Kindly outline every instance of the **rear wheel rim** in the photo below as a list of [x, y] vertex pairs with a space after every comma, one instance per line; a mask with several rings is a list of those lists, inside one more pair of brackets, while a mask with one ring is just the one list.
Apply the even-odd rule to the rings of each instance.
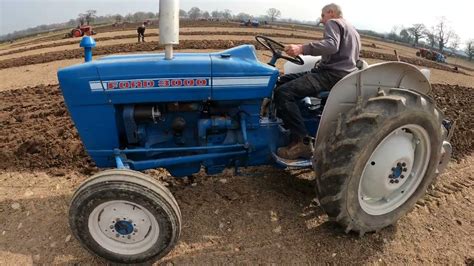
[[144, 252], [153, 247], [158, 240], [160, 232], [160, 228], [156, 219], [147, 209], [138, 204], [122, 200], [113, 200], [101, 204], [94, 208], [89, 216], [88, 223], [88, 229], [91, 236], [100, 246], [109, 251], [123, 255], [136, 255]]
[[371, 215], [383, 215], [391, 212], [405, 203], [413, 194], [417, 189], [425, 175], [429, 162], [431, 150], [430, 142], [430, 138], [427, 132], [423, 127], [413, 124], [409, 124], [396, 129], [389, 134], [380, 142], [371, 155], [365, 166], [360, 179], [358, 191], [358, 197], [361, 208], [367, 213]]

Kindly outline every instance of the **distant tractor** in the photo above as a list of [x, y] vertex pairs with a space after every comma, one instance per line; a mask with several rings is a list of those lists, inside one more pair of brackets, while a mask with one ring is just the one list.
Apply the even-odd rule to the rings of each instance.
[[64, 36], [67, 38], [79, 37], [95, 35], [97, 33], [92, 30], [92, 26], [88, 25], [82, 25], [77, 27], [74, 29], [73, 29], [68, 33]]
[[416, 52], [416, 56], [428, 59], [429, 60], [430, 60], [442, 63], [446, 63], [446, 59], [444, 55], [435, 51], [429, 50], [424, 48], [420, 48], [420, 50]]
[[258, 27], [260, 26], [260, 22], [257, 20], [250, 20], [250, 19], [247, 21], [242, 21], [240, 25], [240, 26], [251, 27]]

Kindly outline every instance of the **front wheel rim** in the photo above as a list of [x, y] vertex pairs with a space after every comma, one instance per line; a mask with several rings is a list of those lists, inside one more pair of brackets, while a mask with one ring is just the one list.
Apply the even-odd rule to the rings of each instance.
[[91, 236], [100, 246], [109, 251], [123, 255], [136, 255], [144, 252], [153, 247], [158, 240], [160, 229], [156, 218], [145, 208], [138, 204], [122, 200], [113, 200], [101, 204], [94, 208], [89, 216], [88, 223], [88, 229]]
[[389, 134], [380, 142], [371, 155], [365, 166], [359, 183], [358, 194], [359, 203], [362, 209], [367, 213], [371, 215], [383, 215], [391, 212], [406, 202], [413, 194], [419, 186], [426, 172], [429, 162], [431, 150], [430, 142], [430, 138], [427, 132], [423, 127], [413, 124], [409, 124], [396, 129]]

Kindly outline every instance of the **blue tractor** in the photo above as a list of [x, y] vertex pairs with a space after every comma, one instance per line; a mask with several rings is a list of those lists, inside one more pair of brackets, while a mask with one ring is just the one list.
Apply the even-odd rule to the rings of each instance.
[[287, 161], [276, 156], [276, 149], [289, 143], [288, 132], [277, 115], [272, 102], [272, 93], [280, 73], [274, 65], [280, 57], [289, 60], [294, 71], [304, 71], [314, 67], [314, 60], [284, 56], [281, 44], [267, 37], [257, 36], [258, 41], [274, 53], [270, 63], [259, 62], [253, 45], [243, 45], [222, 52], [206, 53], [149, 54], [107, 56], [97, 60], [91, 60], [91, 49], [95, 44], [91, 37], [84, 37], [81, 45], [86, 49], [86, 63], [59, 69], [58, 76], [67, 107], [87, 151], [98, 167], [111, 169], [99, 172], [84, 182], [73, 195], [69, 218], [71, 230], [80, 243], [91, 252], [112, 262], [137, 263], [159, 259], [168, 253], [177, 242], [181, 231], [181, 214], [177, 202], [168, 189], [139, 171], [154, 168], [165, 168], [176, 178], [189, 176], [202, 170], [209, 174], [216, 174], [228, 167], [236, 168], [263, 165], [294, 168], [313, 167], [316, 177], [316, 194], [322, 207], [331, 219], [343, 226], [347, 232], [353, 231], [362, 234], [381, 229], [394, 223], [412, 208], [438, 174], [442, 172], [451, 157], [450, 132], [441, 112], [427, 95], [431, 86], [425, 75], [414, 66], [400, 62], [388, 62], [362, 67], [337, 83], [330, 92], [319, 97], [302, 99], [300, 106], [308, 129], [314, 136], [315, 151], [311, 160]]

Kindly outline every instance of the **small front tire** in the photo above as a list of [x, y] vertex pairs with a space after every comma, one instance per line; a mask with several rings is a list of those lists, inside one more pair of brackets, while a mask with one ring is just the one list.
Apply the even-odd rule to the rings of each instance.
[[181, 215], [178, 204], [168, 189], [142, 173], [130, 170], [116, 169], [98, 173], [84, 182], [75, 193], [70, 206], [69, 217], [70, 227], [74, 235], [84, 247], [92, 253], [109, 261], [117, 263], [141, 263], [160, 259], [170, 251], [178, 240], [181, 228]]

